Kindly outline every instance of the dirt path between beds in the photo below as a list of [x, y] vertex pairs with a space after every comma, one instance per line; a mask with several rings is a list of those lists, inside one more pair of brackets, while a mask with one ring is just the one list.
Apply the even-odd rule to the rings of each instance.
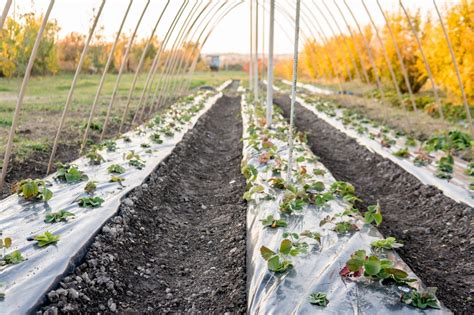
[[[447, 307], [457, 314], [469, 314], [474, 308], [474, 230], [473, 209], [463, 204], [459, 204], [447, 197], [435, 187], [422, 185], [419, 180], [393, 163], [371, 152], [306, 109], [298, 104], [295, 109], [296, 116], [295, 123], [297, 128], [308, 133], [308, 143], [315, 154], [320, 157], [320, 161], [329, 169], [336, 179], [352, 183], [356, 189], [356, 194], [365, 201], [358, 207], [362, 209], [379, 201], [382, 207], [383, 221], [379, 229], [385, 236], [394, 236], [406, 245], [397, 251], [415, 273], [429, 286], [438, 287], [438, 297]], [[274, 101], [283, 108], [285, 117], [289, 117], [289, 97], [280, 97]]]
[[47, 295], [48, 303], [41, 309], [45, 312], [104, 313], [152, 313], [157, 314], [176, 313], [205, 314], [244, 313], [246, 309], [246, 207], [242, 199], [246, 183], [240, 173], [242, 124], [240, 116], [240, 96], [223, 96], [198, 122], [143, 185], [133, 191], [123, 202], [118, 215], [110, 220], [95, 239], [83, 263], [61, 282], [59, 287]]

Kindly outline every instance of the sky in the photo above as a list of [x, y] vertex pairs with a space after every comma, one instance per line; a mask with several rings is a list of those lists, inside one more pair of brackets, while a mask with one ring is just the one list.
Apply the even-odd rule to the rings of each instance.
[[[203, 49], [203, 53], [248, 53], [250, 42], [250, 5], [249, 0], [241, 0], [239, 5], [228, 14], [212, 32]], [[50, 18], [56, 20], [61, 28], [60, 37], [71, 32], [87, 33], [92, 23], [93, 18], [103, 0], [56, 0]], [[277, 5], [275, 23], [275, 54], [292, 54], [293, 47], [295, 0], [276, 0]], [[322, 0], [301, 0], [302, 5], [301, 38], [300, 43], [313, 34], [314, 27], [320, 27], [326, 36], [332, 36], [332, 30], [337, 33], [338, 29], [325, 7]], [[99, 24], [105, 37], [112, 40], [116, 33], [130, 0], [107, 0], [99, 20]], [[165, 5], [166, 0], [151, 0], [137, 33], [140, 38], [148, 37], [157, 21]], [[44, 12], [51, 0], [13, 0], [13, 4], [8, 15], [18, 17], [22, 14], [33, 11], [38, 12]], [[268, 45], [269, 0], [259, 0], [259, 50], [267, 49]], [[184, 0], [171, 0], [159, 24], [157, 33], [159, 38], [163, 38], [169, 25]], [[124, 26], [124, 31], [130, 34], [133, 30], [148, 0], [133, 0], [130, 11]], [[364, 25], [370, 23], [368, 16], [360, 0], [346, 0], [360, 24]], [[403, 0], [409, 10], [420, 9], [425, 15], [433, 11], [433, 0]], [[377, 25], [383, 25], [383, 18], [379, 11], [375, 0], [364, 0]], [[323, 0], [338, 22], [339, 29], [346, 29], [333, 0]], [[379, 0], [386, 12], [391, 12], [399, 10], [398, 0]], [[352, 27], [356, 26], [342, 0], [336, 0]], [[198, 3], [198, 7], [203, 7], [210, 0], [191, 0], [186, 9], [185, 14], [189, 13], [194, 4]], [[437, 0], [438, 5], [441, 9], [460, 0]], [[225, 0], [213, 0], [212, 5], [221, 5]], [[7, 0], [0, 0], [0, 12]], [[317, 3], [324, 16], [315, 8], [313, 2]], [[240, 0], [230, 0], [235, 4]], [[324, 17], [329, 20], [330, 28]], [[315, 21], [319, 22], [320, 26], [315, 25]]]

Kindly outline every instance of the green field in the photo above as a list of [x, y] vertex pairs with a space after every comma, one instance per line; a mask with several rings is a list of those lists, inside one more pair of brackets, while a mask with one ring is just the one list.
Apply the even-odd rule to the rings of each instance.
[[[16, 152], [16, 159], [27, 159], [33, 151], [48, 151], [57, 128], [70, 87], [72, 80], [73, 74], [68, 73], [54, 76], [40, 77], [32, 77], [29, 83], [22, 108], [15, 141], [14, 152]], [[78, 80], [73, 99], [67, 115], [64, 133], [63, 142], [71, 142], [79, 144], [79, 140], [83, 131], [83, 127], [87, 120], [101, 75], [82, 74]], [[22, 78], [16, 78], [10, 79], [0, 78], [0, 148], [1, 160], [3, 156], [3, 150], [11, 125], [17, 97]], [[190, 85], [191, 89], [204, 85], [217, 85], [231, 78], [244, 78], [244, 74], [240, 72], [202, 72], [193, 74]], [[116, 73], [107, 75], [95, 116], [96, 130], [91, 131], [98, 133], [105, 115], [112, 93], [116, 78]], [[113, 106], [111, 119], [113, 124], [117, 124], [120, 120], [134, 75], [131, 73], [127, 73], [122, 76], [118, 91], [118, 96]], [[130, 107], [132, 111], [131, 116], [135, 111], [138, 100], [145, 83], [146, 73], [139, 76]], [[176, 78], [174, 82], [182, 82], [182, 77]]]

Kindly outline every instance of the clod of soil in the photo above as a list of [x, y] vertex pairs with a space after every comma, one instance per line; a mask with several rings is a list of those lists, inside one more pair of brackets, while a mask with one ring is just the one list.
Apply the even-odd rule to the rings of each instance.
[[[448, 308], [457, 314], [470, 314], [474, 308], [473, 290], [474, 276], [474, 230], [473, 209], [466, 205], [457, 203], [432, 186], [423, 185], [419, 180], [395, 164], [371, 152], [306, 109], [298, 104], [295, 108], [295, 124], [298, 130], [308, 132], [308, 142], [315, 154], [320, 157], [320, 161], [329, 169], [336, 179], [350, 182], [355, 186], [357, 195], [364, 201], [358, 205], [363, 211], [369, 204], [375, 204], [378, 200], [382, 206], [383, 222], [378, 229], [386, 236], [393, 236], [402, 241], [405, 246], [396, 250], [404, 260], [426, 285], [438, 288], [437, 296]], [[285, 117], [289, 117], [289, 97], [281, 96], [274, 101], [283, 108]]]
[[118, 214], [107, 223], [96, 237], [82, 264], [60, 282], [60, 286], [47, 294], [47, 302], [42, 308], [42, 312], [107, 313], [114, 312], [163, 314], [170, 313], [203, 314], [246, 313], [246, 207], [242, 199], [246, 184], [240, 173], [242, 124], [240, 118], [240, 97], [223, 96], [198, 122], [193, 130], [189, 131], [167, 159], [163, 161], [146, 182], [136, 189], [123, 201]]

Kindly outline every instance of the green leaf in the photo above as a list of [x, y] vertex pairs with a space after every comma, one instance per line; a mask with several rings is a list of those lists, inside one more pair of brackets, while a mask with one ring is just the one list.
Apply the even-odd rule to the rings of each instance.
[[260, 249], [260, 252], [263, 258], [267, 261], [272, 257], [276, 255], [277, 254], [268, 248], [264, 246], [263, 245]]
[[279, 251], [283, 254], [287, 255], [289, 254], [292, 247], [292, 243], [289, 239], [285, 239], [283, 240], [282, 240]]
[[74, 214], [65, 210], [61, 210], [61, 211], [54, 213], [50, 213], [46, 214], [45, 219], [45, 223], [55, 223], [59, 222], [64, 221], [66, 222], [68, 219], [68, 217], [72, 217], [75, 215]]
[[3, 260], [4, 260], [6, 264], [17, 264], [25, 260], [20, 251], [18, 250], [4, 256]]
[[368, 275], [373, 276], [377, 275], [380, 272], [381, 268], [381, 264], [379, 258], [375, 256], [371, 256], [365, 261], [364, 265], [365, 271]]
[[327, 297], [326, 293], [322, 292], [318, 292], [310, 294], [309, 299], [309, 303], [312, 304], [325, 307], [329, 303], [329, 299], [328, 301]]
[[102, 206], [101, 205], [104, 201], [103, 199], [97, 196], [95, 197], [85, 197], [79, 198], [78, 203], [80, 207], [90, 208], [94, 208]]

